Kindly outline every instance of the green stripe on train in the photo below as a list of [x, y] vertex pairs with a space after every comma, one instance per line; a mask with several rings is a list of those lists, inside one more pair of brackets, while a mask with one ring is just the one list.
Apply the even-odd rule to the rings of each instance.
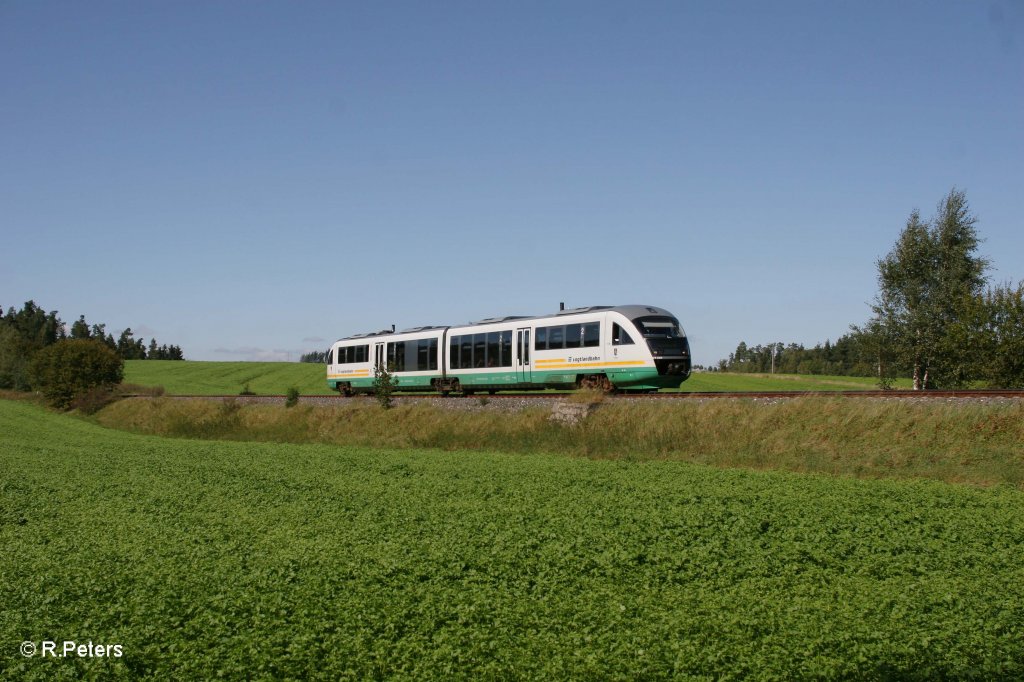
[[[526, 381], [521, 381], [518, 374], [513, 371], [507, 371], [479, 373], [464, 373], [457, 370], [449, 373], [449, 378], [457, 378], [463, 387], [512, 387], [526, 383], [538, 385], [552, 384], [559, 385], [573, 384], [579, 374], [596, 373], [592, 372], [539, 371], [534, 369]], [[617, 387], [645, 389], [677, 388], [683, 380], [679, 377], [660, 376], [652, 366], [641, 368], [610, 368], [603, 371]], [[399, 372], [394, 375], [397, 380], [396, 389], [400, 391], [405, 390], [431, 390], [431, 380], [438, 378], [438, 375], [424, 376], [407, 376]], [[372, 390], [373, 378], [359, 378], [348, 380], [354, 390]], [[336, 388], [338, 382], [344, 380], [330, 379], [327, 383], [332, 388]]]

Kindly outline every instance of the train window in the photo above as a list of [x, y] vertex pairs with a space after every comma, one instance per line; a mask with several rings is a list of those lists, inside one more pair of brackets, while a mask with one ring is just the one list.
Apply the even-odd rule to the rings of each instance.
[[455, 369], [460, 368], [459, 357], [459, 346], [461, 337], [457, 336], [450, 337], [449, 358], [449, 362], [450, 368]]
[[503, 367], [512, 367], [512, 330], [507, 330], [502, 332], [501, 333], [501, 341], [500, 356], [501, 360], [499, 364]]
[[334, 350], [333, 348], [329, 350], [329, 351], [326, 358], [326, 365], [330, 365], [334, 364], [333, 360], [334, 354]]
[[401, 372], [406, 371], [406, 342], [387, 343], [387, 365], [391, 372]]
[[473, 336], [473, 368], [480, 368], [485, 367], [486, 361], [486, 334], [482, 333], [478, 333]]
[[535, 341], [535, 350], [547, 350], [547, 328], [541, 327], [536, 328]]
[[612, 345], [632, 345], [634, 342], [628, 333], [617, 323], [613, 323], [612, 334]]
[[[361, 345], [356, 348], [356, 356], [355, 363], [364, 363], [368, 362], [368, 345]], [[351, 358], [351, 352], [350, 355]]]
[[558, 326], [560, 327], [548, 327], [548, 349], [560, 349], [565, 347], [565, 327]]
[[583, 326], [583, 347], [596, 347], [600, 345], [599, 341], [600, 331], [600, 323], [596, 322], [588, 323]]
[[416, 363], [416, 369], [419, 371], [423, 371], [429, 369], [429, 339], [422, 339], [417, 342], [416, 347], [417, 354]]
[[581, 346], [582, 338], [582, 324], [570, 324], [566, 326], [565, 341], [565, 348], [578, 348]]
[[500, 354], [499, 350], [500, 344], [500, 332], [489, 332], [487, 335], [487, 358], [486, 367], [495, 367], [499, 364], [500, 358]]
[[665, 316], [650, 316], [638, 318], [633, 320], [640, 332], [644, 338], [661, 338], [674, 339], [685, 338], [679, 326], [678, 321], [673, 318]]
[[463, 335], [461, 338], [461, 352], [460, 367], [463, 369], [467, 369], [473, 367], [473, 348], [472, 343], [473, 339], [472, 335]]
[[417, 371], [425, 371], [437, 369], [437, 339], [420, 339], [415, 346], [415, 366], [410, 360], [408, 363], [409, 367], [414, 366]]

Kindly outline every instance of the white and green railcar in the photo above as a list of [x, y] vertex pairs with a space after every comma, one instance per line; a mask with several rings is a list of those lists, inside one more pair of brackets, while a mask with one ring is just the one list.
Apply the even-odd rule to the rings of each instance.
[[677, 319], [668, 311], [654, 306], [630, 305], [622, 306], [597, 306], [560, 311], [549, 316], [489, 318], [466, 326], [422, 327], [395, 332], [391, 330], [348, 337], [335, 342], [327, 356], [327, 384], [345, 395], [373, 391], [374, 367], [386, 366], [398, 381], [397, 390], [472, 393], [485, 391], [591, 387], [607, 390], [620, 389], [651, 390], [677, 386], [689, 376], [691, 364], [689, 342]]

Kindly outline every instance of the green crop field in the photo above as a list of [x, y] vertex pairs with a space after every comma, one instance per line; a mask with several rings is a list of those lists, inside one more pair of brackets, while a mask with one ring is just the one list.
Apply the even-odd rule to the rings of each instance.
[[[149, 387], [162, 386], [170, 395], [237, 395], [247, 383], [253, 392], [263, 395], [283, 395], [293, 386], [304, 395], [323, 395], [335, 393], [327, 388], [325, 366], [316, 363], [172, 361], [129, 360], [125, 364], [125, 383]], [[825, 391], [873, 389], [878, 387], [872, 378], [799, 375], [762, 375], [719, 373], [694, 373], [680, 388], [684, 391], [765, 391], [783, 390], [806, 391]], [[909, 380], [897, 382], [897, 386], [909, 388]]]
[[[0, 400], [0, 679], [480, 679], [1021, 679], [1024, 667], [1024, 494], [1008, 487], [981, 489], [930, 482], [865, 481], [809, 475], [716, 469], [687, 463], [600, 461], [546, 454], [507, 454], [168, 439], [110, 430], [25, 403]], [[45, 641], [118, 645], [122, 656], [43, 658]], [[19, 653], [26, 642], [38, 648], [31, 658]]]

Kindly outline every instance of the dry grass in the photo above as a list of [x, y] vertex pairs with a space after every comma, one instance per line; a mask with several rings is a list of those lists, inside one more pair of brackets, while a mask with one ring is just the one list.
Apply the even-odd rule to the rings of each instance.
[[746, 400], [721, 400], [698, 403], [618, 403], [604, 405], [578, 426], [566, 427], [550, 422], [548, 410], [538, 408], [517, 413], [449, 411], [422, 405], [404, 405], [388, 411], [365, 403], [337, 407], [242, 405], [232, 402], [158, 400], [128, 399], [109, 406], [96, 415], [99, 422], [110, 427], [162, 436], [299, 443], [325, 443], [397, 448], [436, 448], [446, 450], [487, 450], [523, 453], [550, 452], [574, 456], [628, 460], [679, 460], [716, 466], [782, 470], [874, 478], [927, 478], [959, 483], [1024, 487], [1024, 404], [926, 403], [902, 401], [805, 398], [764, 405]]

